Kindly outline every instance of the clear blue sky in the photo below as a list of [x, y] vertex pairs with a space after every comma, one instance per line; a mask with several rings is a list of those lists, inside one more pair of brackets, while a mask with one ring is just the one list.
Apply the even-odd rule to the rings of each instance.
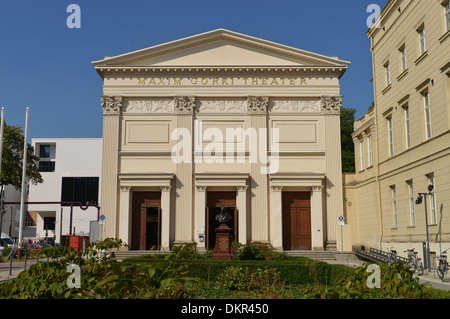
[[[91, 63], [104, 57], [117, 55], [220, 28], [222, 28], [324, 55], [336, 56], [352, 63], [341, 81], [345, 107], [351, 107], [357, 110], [356, 119], [364, 115], [373, 100], [372, 73], [370, 42], [366, 35], [366, 21], [370, 14], [366, 12], [368, 4], [378, 4], [382, 8], [388, 0], [277, 0], [166, 0], [162, 1], [144, 0], [20, 0], [0, 2], [0, 106], [5, 107], [6, 124], [24, 126], [26, 106], [30, 108], [29, 138], [72, 137], [102, 137], [102, 113], [100, 103], [102, 91], [102, 82]], [[66, 12], [67, 6], [73, 3], [81, 7], [81, 29], [68, 29], [66, 19], [71, 14]]]

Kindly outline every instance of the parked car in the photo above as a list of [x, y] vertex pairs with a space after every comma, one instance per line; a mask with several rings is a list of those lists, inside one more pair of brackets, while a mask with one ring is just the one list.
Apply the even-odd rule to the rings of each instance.
[[42, 246], [38, 244], [25, 244], [27, 251], [38, 251], [42, 249]]
[[1, 232], [1, 246], [2, 246], [6, 245], [9, 248], [14, 248], [16, 245], [12, 239], [6, 234], [3, 232]]

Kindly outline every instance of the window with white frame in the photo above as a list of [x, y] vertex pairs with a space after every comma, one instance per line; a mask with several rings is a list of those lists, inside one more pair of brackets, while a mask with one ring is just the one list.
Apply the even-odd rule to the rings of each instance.
[[415, 201], [414, 196], [413, 181], [407, 181], [408, 189], [409, 201], [410, 219], [410, 225], [413, 226], [415, 225]]
[[388, 61], [384, 66], [385, 70], [385, 77], [386, 83], [386, 87], [390, 85], [391, 84], [390, 77], [390, 66]]
[[368, 139], [368, 167], [374, 166], [373, 165], [373, 150], [372, 139], [372, 135], [369, 135], [367, 141]]
[[427, 140], [431, 138], [432, 137], [431, 124], [431, 113], [430, 100], [429, 93], [430, 92], [426, 91], [422, 93], [423, 98], [424, 110], [425, 129], [426, 137]]
[[389, 156], [393, 156], [394, 154], [394, 146], [393, 137], [394, 139], [393, 132], [393, 125], [392, 118], [391, 116], [387, 118], [388, 134], [388, 140], [389, 152]]
[[397, 211], [397, 203], [396, 190], [395, 186], [391, 186], [392, 201], [393, 217], [393, 226], [396, 227], [398, 226]]
[[433, 189], [430, 196], [430, 220], [431, 224], [437, 224], [437, 220], [436, 203], [436, 198], [435, 193], [436, 189], [435, 180], [434, 174], [431, 174], [427, 175], [429, 185], [433, 185]]
[[403, 45], [399, 50], [400, 54], [401, 64], [401, 71], [403, 72], [407, 70], [406, 50], [406, 49], [405, 45]]
[[447, 1], [444, 5], [443, 3], [444, 8], [445, 26], [445, 32], [450, 31], [450, 1]]
[[409, 108], [406, 104], [403, 109], [404, 109], [405, 125], [405, 137], [406, 149], [409, 149], [411, 145], [410, 126], [410, 121]]
[[360, 142], [360, 166], [361, 170], [364, 170], [365, 168], [365, 158], [364, 154], [365, 156], [364, 144], [364, 140], [363, 140], [361, 141]]
[[419, 43], [420, 55], [424, 54], [427, 51], [426, 44], [425, 28], [423, 25], [422, 27], [418, 29], [419, 39]]

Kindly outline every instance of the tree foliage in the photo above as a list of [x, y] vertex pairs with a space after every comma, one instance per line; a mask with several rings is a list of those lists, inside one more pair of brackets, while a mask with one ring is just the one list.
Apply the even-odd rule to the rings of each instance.
[[340, 116], [341, 132], [341, 137], [342, 171], [345, 172], [355, 172], [355, 162], [354, 145], [353, 140], [351, 135], [354, 130], [354, 125], [356, 109], [352, 108], [348, 108], [342, 107]]
[[[1, 176], [0, 184], [5, 185], [11, 185], [20, 191], [21, 187], [23, 164], [24, 133], [21, 127], [15, 126], [9, 126], [4, 123], [2, 159]], [[37, 166], [37, 162], [39, 161], [39, 157], [35, 156], [33, 147], [28, 143], [27, 152], [27, 158], [26, 175], [32, 184], [38, 184], [44, 182]]]

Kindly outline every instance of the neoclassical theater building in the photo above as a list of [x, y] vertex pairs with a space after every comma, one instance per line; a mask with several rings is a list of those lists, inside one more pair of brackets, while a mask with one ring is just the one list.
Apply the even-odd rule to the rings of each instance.
[[235, 241], [245, 244], [252, 242], [270, 243], [276, 250], [325, 250], [336, 246], [336, 225], [343, 208], [340, 136], [340, 110], [342, 103], [339, 81], [350, 63], [334, 57], [321, 55], [222, 29], [205, 33], [93, 62], [94, 67], [104, 82], [101, 100], [103, 111], [103, 158], [101, 194], [101, 210], [106, 217], [102, 236], [120, 238], [133, 250], [169, 250], [174, 245], [195, 241], [199, 250], [212, 249], [215, 243], [216, 216], [223, 206], [232, 217], [228, 223]]

